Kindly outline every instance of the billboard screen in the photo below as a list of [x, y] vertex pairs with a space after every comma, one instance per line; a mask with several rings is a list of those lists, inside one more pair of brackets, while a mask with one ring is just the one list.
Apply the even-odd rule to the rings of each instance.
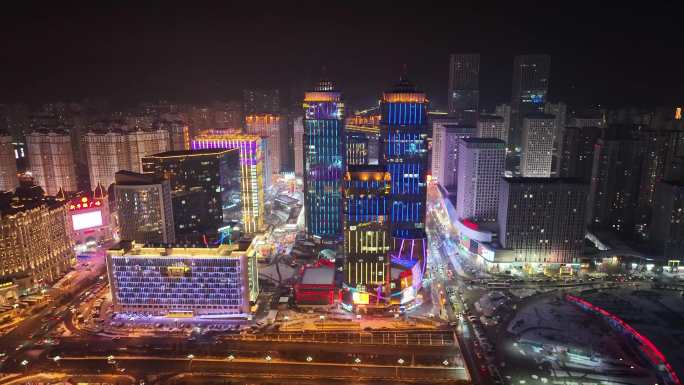
[[72, 215], [73, 228], [75, 231], [101, 226], [103, 224], [101, 210], [91, 211], [91, 212], [75, 214]]

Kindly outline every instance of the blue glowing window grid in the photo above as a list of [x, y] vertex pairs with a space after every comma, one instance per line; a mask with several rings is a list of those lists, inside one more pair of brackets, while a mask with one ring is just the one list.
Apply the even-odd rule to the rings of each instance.
[[422, 125], [425, 120], [426, 105], [422, 103], [387, 103], [385, 112], [388, 116], [383, 117], [386, 124], [393, 125]]
[[307, 136], [306, 134], [307, 147], [305, 155], [307, 179], [305, 189], [306, 193], [307, 223], [311, 234], [323, 237], [340, 237], [342, 230], [340, 210], [342, 201], [341, 188], [341, 180], [343, 169], [343, 149], [341, 145], [342, 125], [340, 120], [306, 120]]
[[[427, 153], [426, 140], [424, 132], [426, 105], [422, 103], [385, 103], [383, 122], [387, 126], [386, 141], [384, 148], [387, 164], [387, 170], [391, 175], [391, 188], [392, 200], [390, 216], [390, 220], [394, 225], [415, 227], [416, 223], [423, 223], [425, 219], [425, 208]], [[408, 235], [409, 230], [395, 229], [395, 235]]]

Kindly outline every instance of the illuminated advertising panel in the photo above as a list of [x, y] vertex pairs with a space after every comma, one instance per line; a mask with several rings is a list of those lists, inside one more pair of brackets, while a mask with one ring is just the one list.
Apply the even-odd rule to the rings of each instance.
[[80, 214], [72, 214], [73, 230], [77, 231], [90, 228], [102, 226], [103, 224], [101, 211], [99, 210], [89, 212]]

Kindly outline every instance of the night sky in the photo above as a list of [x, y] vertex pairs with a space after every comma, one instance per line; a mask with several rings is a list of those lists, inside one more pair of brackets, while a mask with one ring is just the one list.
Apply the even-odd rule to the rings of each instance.
[[286, 100], [291, 93], [299, 100], [301, 91], [319, 78], [322, 66], [326, 66], [328, 77], [336, 81], [353, 108], [375, 103], [380, 92], [396, 81], [406, 63], [410, 78], [430, 95], [434, 107], [443, 108], [446, 104], [449, 53], [481, 53], [481, 104], [487, 108], [510, 99], [513, 55], [521, 53], [547, 53], [552, 55], [550, 100], [563, 100], [579, 107], [592, 104], [651, 106], [679, 104], [684, 97], [684, 11], [678, 2], [642, 2], [639, 8], [612, 7], [596, 8], [604, 2], [574, 3], [564, 8], [526, 1], [510, 1], [503, 5], [485, 7], [474, 1], [450, 1], [452, 9], [417, 0], [408, 6], [396, 1], [370, 5], [372, 1], [328, 9], [324, 5], [342, 2], [282, 2], [228, 7], [219, 3], [199, 9], [174, 7], [171, 1], [139, 6], [96, 7], [91, 2], [58, 7], [60, 2], [36, 2], [21, 9], [3, 9], [0, 18], [0, 102], [26, 102], [69, 101], [89, 97], [106, 98], [119, 105], [161, 99], [179, 102], [203, 103], [215, 99], [240, 98], [242, 88], [280, 88]]

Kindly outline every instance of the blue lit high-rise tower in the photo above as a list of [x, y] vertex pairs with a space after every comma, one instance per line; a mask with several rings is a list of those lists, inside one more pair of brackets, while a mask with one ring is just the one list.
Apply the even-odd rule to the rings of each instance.
[[425, 94], [421, 92], [403, 76], [397, 85], [383, 94], [381, 106], [380, 164], [384, 166], [390, 175], [391, 183], [389, 221], [394, 244], [395, 257], [421, 260], [424, 274], [425, 252], [425, 229], [428, 157], [428, 149], [427, 145], [428, 135], [427, 112], [428, 100]]
[[342, 180], [345, 168], [344, 123], [344, 104], [341, 99], [341, 93], [335, 90], [334, 84], [330, 81], [322, 80], [312, 91], [306, 92], [303, 104], [304, 112], [304, 172], [303, 176], [306, 229], [308, 236], [326, 241], [338, 241], [342, 235]]

